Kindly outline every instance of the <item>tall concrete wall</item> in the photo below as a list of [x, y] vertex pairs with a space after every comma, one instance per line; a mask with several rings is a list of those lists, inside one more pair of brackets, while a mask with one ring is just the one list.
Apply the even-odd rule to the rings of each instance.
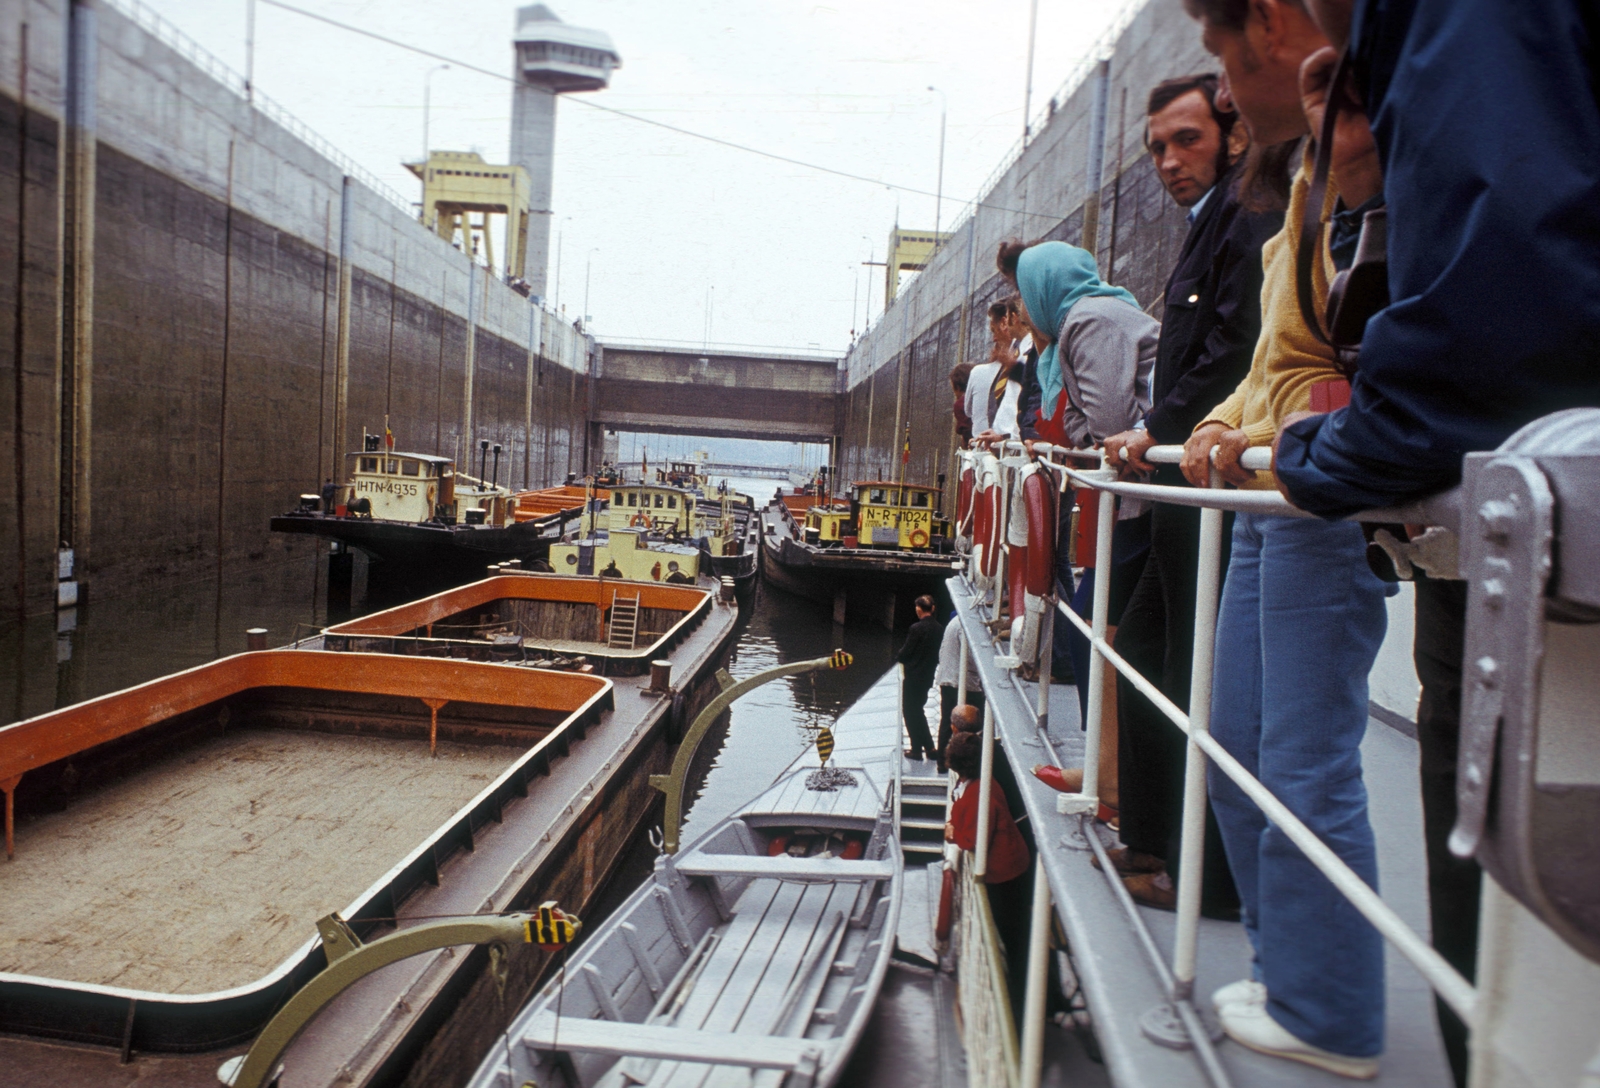
[[87, 591], [100, 597], [131, 593], [167, 578], [214, 574], [227, 564], [305, 554], [311, 542], [270, 535], [265, 522], [339, 468], [363, 430], [382, 431], [386, 416], [401, 448], [462, 457], [481, 440], [503, 445], [502, 469], [516, 486], [542, 486], [582, 467], [592, 341], [512, 291], [418, 223], [400, 198], [377, 191], [285, 117], [248, 104], [237, 77], [175, 35], [142, 24], [104, 1], [18, 0], [0, 7], [0, 477], [15, 494], [0, 522], [0, 615], [45, 611], [53, 601], [58, 544], [73, 546]]
[[[906, 423], [911, 424], [911, 455], [906, 479], [930, 484], [948, 468], [954, 439], [948, 371], [962, 359], [983, 360], [989, 351], [985, 311], [990, 302], [1008, 292], [993, 263], [1002, 240], [1048, 238], [1082, 244], [1095, 132], [1096, 72], [1092, 69], [1062, 100], [921, 274], [899, 296], [847, 355], [840, 466], [845, 478], [866, 478], [898, 471]], [[1198, 28], [1176, 0], [1148, 0], [1115, 39], [1109, 60], [1096, 251], [1104, 277], [1131, 290], [1151, 314], [1161, 316], [1161, 292], [1187, 229], [1184, 213], [1166, 196], [1143, 148], [1143, 109], [1149, 89], [1163, 78], [1217, 68], [1199, 45]]]

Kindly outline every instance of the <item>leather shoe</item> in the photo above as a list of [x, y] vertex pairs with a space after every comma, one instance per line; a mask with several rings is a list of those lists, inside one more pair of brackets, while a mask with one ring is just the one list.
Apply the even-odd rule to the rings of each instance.
[[[1163, 859], [1125, 847], [1108, 850], [1108, 856], [1116, 872], [1124, 876], [1148, 873], [1160, 873], [1165, 871], [1165, 863]], [[1091, 864], [1099, 870], [1101, 866], [1098, 855], [1091, 855]]]
[[1164, 911], [1174, 911], [1176, 906], [1176, 889], [1169, 875], [1164, 870], [1156, 873], [1141, 873], [1123, 877], [1123, 883], [1136, 903]]
[[1325, 1050], [1300, 1040], [1271, 1017], [1265, 1005], [1235, 1002], [1221, 1006], [1217, 1011], [1221, 1025], [1228, 1036], [1248, 1048], [1267, 1055], [1305, 1063], [1349, 1079], [1370, 1080], [1377, 1076], [1379, 1059], [1372, 1057], [1352, 1057]]

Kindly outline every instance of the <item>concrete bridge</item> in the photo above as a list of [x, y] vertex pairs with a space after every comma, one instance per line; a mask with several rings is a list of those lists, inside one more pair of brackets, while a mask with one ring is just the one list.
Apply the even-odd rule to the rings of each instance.
[[[797, 485], [808, 481], [811, 475], [783, 466], [744, 464], [720, 462], [707, 462], [700, 466], [706, 475], [751, 478], [768, 478], [786, 481]], [[647, 463], [639, 461], [621, 461], [615, 466], [626, 474], [637, 474]], [[662, 458], [648, 463], [655, 468], [664, 468], [676, 458]]]
[[589, 417], [591, 425], [633, 432], [677, 434], [827, 443], [839, 433], [840, 359], [828, 356], [639, 345], [600, 343]]

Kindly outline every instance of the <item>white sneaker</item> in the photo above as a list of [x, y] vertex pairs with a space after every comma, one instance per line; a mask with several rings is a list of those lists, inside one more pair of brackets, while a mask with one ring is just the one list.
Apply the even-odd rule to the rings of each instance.
[[1244, 1046], [1267, 1055], [1298, 1061], [1350, 1079], [1371, 1080], [1378, 1074], [1378, 1059], [1345, 1056], [1318, 1048], [1295, 1037], [1269, 1015], [1264, 1004], [1230, 1003], [1219, 1007], [1217, 1011], [1222, 1027], [1228, 1036]]
[[1267, 999], [1267, 991], [1264, 984], [1256, 980], [1247, 978], [1226, 985], [1213, 992], [1211, 999], [1213, 1008], [1220, 1010], [1224, 1005], [1235, 1004], [1246, 1004], [1263, 1005]]

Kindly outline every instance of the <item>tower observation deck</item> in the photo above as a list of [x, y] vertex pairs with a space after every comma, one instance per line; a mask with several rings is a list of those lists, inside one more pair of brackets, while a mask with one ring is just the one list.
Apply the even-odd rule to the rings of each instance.
[[609, 35], [602, 31], [564, 24], [544, 3], [521, 7], [516, 12], [515, 60], [510, 161], [526, 169], [530, 181], [526, 273], [533, 294], [544, 297], [547, 291], [556, 98], [558, 94], [605, 89], [612, 71], [622, 63]]

